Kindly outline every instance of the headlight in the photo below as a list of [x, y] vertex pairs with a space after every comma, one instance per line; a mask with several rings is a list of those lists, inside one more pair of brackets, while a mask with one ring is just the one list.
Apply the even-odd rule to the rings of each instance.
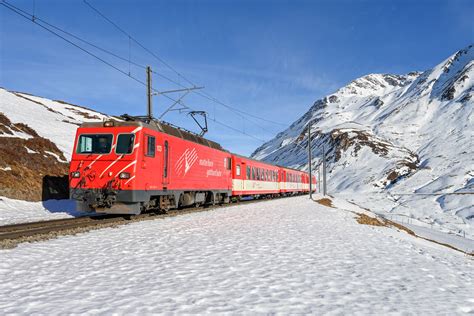
[[76, 172], [72, 172], [71, 175], [72, 178], [79, 178], [80, 176], [80, 172], [78, 171], [74, 171]]
[[123, 172], [119, 174], [119, 178], [122, 179], [129, 179], [130, 177], [130, 173], [127, 172]]

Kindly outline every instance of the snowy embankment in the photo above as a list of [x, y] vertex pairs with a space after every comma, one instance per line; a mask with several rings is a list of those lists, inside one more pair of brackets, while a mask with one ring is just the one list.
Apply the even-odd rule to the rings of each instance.
[[83, 216], [87, 213], [82, 213], [76, 210], [76, 205], [74, 200], [51, 200], [40, 202], [31, 202], [0, 197], [0, 226], [18, 223], [32, 222], [56, 219]]
[[5, 313], [28, 313], [55, 314], [78, 313], [151, 313], [166, 312], [189, 313], [273, 313], [366, 313], [460, 314], [474, 312], [474, 272], [472, 259], [448, 248], [427, 242], [391, 228], [360, 225], [355, 221], [353, 213], [320, 205], [303, 196], [232, 207], [133, 224], [114, 229], [105, 229], [33, 244], [23, 244], [14, 249], [0, 251], [0, 309]]

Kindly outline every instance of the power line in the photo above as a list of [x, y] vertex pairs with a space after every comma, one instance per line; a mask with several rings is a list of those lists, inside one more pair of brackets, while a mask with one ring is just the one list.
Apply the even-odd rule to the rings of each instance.
[[[108, 50], [101, 47], [82, 38], [70, 32], [60, 28], [50, 23], [45, 20], [35, 16], [35, 20], [41, 21], [44, 24], [77, 40], [92, 47], [96, 48], [96, 49], [101, 51], [123, 61], [131, 64], [139, 68], [146, 69], [146, 66], [137, 63], [133, 61], [129, 58], [128, 59]], [[5, 1], [5, 3], [13, 7], [18, 11], [22, 12], [23, 14], [30, 15], [29, 13], [21, 9], [10, 4]]]
[[[44, 21], [36, 17], [33, 20], [33, 16], [25, 11], [20, 9], [4, 0], [0, 3], [2, 5], [13, 12], [39, 26], [50, 33], [56, 36], [77, 48], [100, 61], [106, 65], [114, 69], [124, 75], [130, 78], [144, 86], [146, 86], [146, 83], [135, 77], [129, 74], [107, 61], [86, 49], [82, 47], [61, 35], [36, 21]], [[230, 126], [215, 119], [211, 119], [216, 123], [227, 128], [253, 138], [262, 142], [266, 142], [261, 139]], [[79, 40], [79, 38], [74, 36], [70, 33], [48, 23], [51, 27], [71, 36]], [[164, 94], [163, 96], [167, 98], [172, 101], [176, 102], [176, 100]], [[154, 91], [159, 93], [160, 91], [153, 89]], [[191, 107], [187, 106], [189, 109], [193, 110]], [[117, 55], [116, 56], [118, 58], [122, 58]], [[46, 24], [48, 22], [42, 22]]]
[[[123, 29], [104, 14], [96, 8], [90, 4], [87, 0], [83, 0], [84, 3], [100, 16], [104, 19], [111, 24], [122, 33], [133, 40], [135, 43], [154, 57], [160, 62], [167, 67], [172, 71], [178, 76], [193, 86], [197, 86], [197, 85], [179, 72], [173, 67], [168, 63], [158, 56]], [[284, 126], [288, 125], [271, 120], [267, 119], [261, 117], [241, 110], [227, 104], [210, 95], [210, 94], [198, 91], [193, 91], [191, 92], [218, 104], [236, 113], [238, 113], [263, 121], [277, 125]], [[177, 81], [169, 81], [181, 86], [183, 86], [176, 82]], [[169, 80], [169, 78], [164, 77], [165, 79]]]
[[97, 9], [93, 6], [86, 0], [83, 0], [83, 2], [99, 15], [111, 24], [122, 33], [128, 37], [134, 42], [158, 60], [164, 65], [170, 69], [174, 72], [180, 77], [186, 81], [190, 84], [194, 86], [196, 86], [196, 85], [180, 73], [169, 64], [150, 50], [147, 48], [130, 34], [124, 30], [114, 22]]
[[[80, 46], [61, 35], [45, 26], [37, 22], [39, 19], [37, 16], [33, 21], [33, 16], [28, 13], [22, 13], [26, 12], [18, 8], [3, 0], [0, 4], [19, 15], [44, 29], [45, 30], [62, 39], [77, 48], [107, 65], [111, 67], [119, 72], [144, 85], [146, 85], [145, 83], [137, 78], [127, 74], [126, 72], [117, 67], [100, 57], [86, 49]], [[30, 15], [28, 16], [24, 14]]]

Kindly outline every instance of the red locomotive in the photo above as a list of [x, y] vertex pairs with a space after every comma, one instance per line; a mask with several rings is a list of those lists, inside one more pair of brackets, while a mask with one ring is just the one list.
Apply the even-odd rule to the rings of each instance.
[[[265, 163], [230, 153], [218, 144], [190, 132], [153, 120], [146, 121], [127, 116], [125, 121], [112, 120], [99, 123], [85, 123], [78, 128], [70, 168], [70, 196], [77, 201], [79, 210], [111, 214], [137, 214], [150, 209], [160, 209], [165, 210], [182, 206], [225, 203], [249, 196], [253, 197], [298, 194], [309, 191], [309, 176], [304, 172]], [[313, 183], [317, 182], [313, 176]]]

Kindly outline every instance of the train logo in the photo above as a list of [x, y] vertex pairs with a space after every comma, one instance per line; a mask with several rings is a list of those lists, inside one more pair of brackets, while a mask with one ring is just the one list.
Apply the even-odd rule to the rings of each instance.
[[187, 148], [183, 153], [178, 160], [175, 165], [175, 170], [178, 175], [180, 175], [185, 176], [198, 159], [198, 157], [197, 152], [195, 148], [191, 149]]

